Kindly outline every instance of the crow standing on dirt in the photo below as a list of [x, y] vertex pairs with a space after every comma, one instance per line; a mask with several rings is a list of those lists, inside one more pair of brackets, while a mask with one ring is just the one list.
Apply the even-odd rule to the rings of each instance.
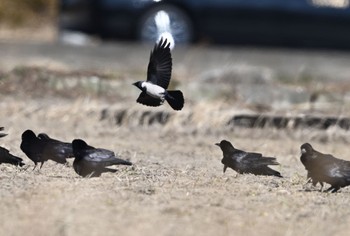
[[241, 174], [249, 173], [257, 175], [266, 175], [273, 176], [282, 177], [280, 173], [268, 167], [268, 165], [279, 165], [275, 158], [271, 157], [265, 157], [259, 153], [255, 153], [247, 152], [240, 150], [234, 148], [232, 144], [229, 141], [223, 140], [219, 143], [216, 143], [221, 149], [223, 152], [223, 158], [221, 161], [224, 166], [223, 172], [225, 173], [227, 167], [229, 167]]
[[[5, 136], [8, 135], [4, 133], [0, 133], [0, 138]], [[0, 131], [3, 131], [4, 129], [4, 127], [0, 127]]]
[[47, 141], [43, 139], [38, 138], [32, 130], [26, 130], [22, 135], [22, 141], [20, 147], [23, 152], [33, 161], [35, 165], [33, 171], [36, 167], [38, 162], [41, 162], [40, 170], [41, 169], [45, 161], [50, 160], [52, 160], [58, 163], [64, 164], [66, 163], [66, 159], [61, 157], [61, 156], [52, 155], [48, 152], [45, 150], [47, 146]]
[[300, 159], [303, 164], [308, 172], [307, 176], [310, 177], [313, 184], [321, 183], [322, 187], [324, 182], [332, 185], [325, 192], [337, 192], [341, 188], [350, 185], [350, 161], [339, 159], [329, 154], [324, 154], [314, 150], [312, 146], [308, 143], [304, 143], [301, 147], [301, 155]]
[[158, 44], [155, 44], [153, 51], [151, 51], [148, 67], [147, 76], [147, 81], [139, 81], [132, 84], [138, 87], [142, 91], [137, 100], [137, 102], [147, 106], [153, 106], [153, 107], [162, 105], [164, 103], [165, 99], [174, 110], [181, 110], [184, 105], [184, 98], [182, 92], [179, 90], [167, 90], [170, 81], [172, 68], [172, 61], [170, 49], [170, 43], [168, 43], [166, 39], [161, 39]]
[[320, 172], [319, 174], [319, 169], [318, 164], [321, 162], [315, 161], [317, 162], [314, 161], [316, 156], [314, 154], [316, 153], [313, 149], [311, 145], [309, 143], [305, 143], [300, 147], [301, 149], [301, 155], [300, 159], [302, 163], [307, 171], [307, 180], [306, 184], [311, 182], [313, 186], [316, 186], [318, 182], [319, 184], [320, 182], [321, 187], [320, 191], [322, 191], [324, 184], [324, 183], [319, 180]]
[[114, 169], [106, 168], [107, 166], [118, 165], [132, 165], [131, 162], [120, 159], [115, 156], [114, 152], [105, 149], [97, 148], [90, 146], [84, 141], [80, 139], [75, 139], [72, 143], [75, 159], [73, 163], [73, 167], [76, 173], [81, 176], [86, 177], [99, 177], [102, 173], [107, 172], [115, 172], [118, 170]]

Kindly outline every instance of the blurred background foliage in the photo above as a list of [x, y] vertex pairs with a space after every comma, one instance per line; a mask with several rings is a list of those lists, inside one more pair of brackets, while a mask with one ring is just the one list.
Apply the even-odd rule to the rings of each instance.
[[36, 25], [49, 24], [54, 22], [57, 13], [58, 5], [58, 0], [0, 0], [0, 25], [13, 27], [32, 26]]

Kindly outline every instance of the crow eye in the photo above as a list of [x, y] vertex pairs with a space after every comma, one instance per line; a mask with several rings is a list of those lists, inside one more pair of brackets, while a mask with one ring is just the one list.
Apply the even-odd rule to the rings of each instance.
[[301, 153], [306, 153], [306, 149], [304, 148], [302, 148], [301, 151]]

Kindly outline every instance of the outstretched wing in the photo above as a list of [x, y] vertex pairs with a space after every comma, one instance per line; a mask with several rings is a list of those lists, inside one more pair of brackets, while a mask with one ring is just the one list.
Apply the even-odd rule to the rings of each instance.
[[150, 96], [145, 92], [141, 92], [141, 93], [138, 98], [137, 101], [137, 102], [147, 106], [151, 106], [153, 107], [160, 106], [162, 103], [162, 101], [158, 99], [154, 98]]
[[164, 88], [165, 89], [167, 89], [170, 81], [171, 76], [172, 64], [172, 60], [170, 50], [170, 43], [168, 43], [166, 39], [164, 41], [163, 38], [159, 41], [159, 43], [155, 45], [153, 50], [150, 55], [150, 58], [148, 66], [147, 77], [147, 81], [160, 86]]

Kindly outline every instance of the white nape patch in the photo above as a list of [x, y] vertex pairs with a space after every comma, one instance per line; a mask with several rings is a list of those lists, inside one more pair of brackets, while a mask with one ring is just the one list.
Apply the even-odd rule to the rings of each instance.
[[165, 89], [157, 85], [147, 82], [142, 82], [141, 86], [144, 88], [146, 88], [146, 93], [151, 96], [159, 99], [164, 100], [164, 97]]
[[158, 36], [157, 43], [159, 42], [161, 38], [167, 39], [167, 40], [170, 44], [170, 50], [173, 50], [174, 46], [175, 48], [175, 43], [170, 27], [170, 18], [167, 12], [162, 10], [161, 9], [155, 16], [155, 21], [157, 28], [158, 33], [157, 31]]

